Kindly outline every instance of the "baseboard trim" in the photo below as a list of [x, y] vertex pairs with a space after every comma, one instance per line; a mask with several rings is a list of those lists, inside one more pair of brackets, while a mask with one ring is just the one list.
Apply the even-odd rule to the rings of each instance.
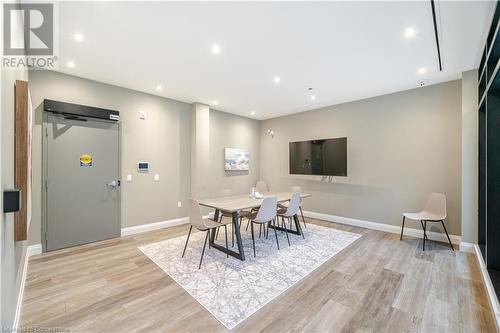
[[19, 331], [18, 330], [19, 326], [19, 322], [22, 308], [22, 304], [25, 287], [29, 258], [31, 254], [30, 249], [33, 246], [28, 246], [26, 250], [25, 256], [24, 259], [22, 275], [19, 289], [15, 315], [13, 325], [13, 332]]
[[163, 228], [175, 226], [188, 223], [190, 219], [187, 217], [183, 217], [174, 219], [158, 222], [147, 224], [130, 227], [124, 228], [121, 229], [121, 236], [126, 236], [140, 233], [150, 231], [161, 229]]
[[[303, 211], [305, 216], [317, 219], [349, 225], [375, 230], [398, 234], [401, 232], [401, 227], [369, 221], [351, 218], [314, 212], [308, 211]], [[428, 231], [427, 234], [429, 239], [444, 242], [448, 242], [445, 234], [436, 232]], [[422, 237], [422, 230], [405, 227], [404, 232], [404, 236]], [[457, 235], [450, 235], [451, 242], [457, 245], [461, 243], [461, 237]]]
[[480, 265], [480, 268], [484, 284], [486, 288], [489, 301], [490, 307], [494, 315], [497, 327], [497, 331], [500, 331], [500, 307], [499, 302], [489, 275], [486, 265], [479, 247], [477, 244], [474, 244], [475, 253]]
[[460, 251], [465, 252], [471, 253], [475, 253], [475, 245], [477, 244], [465, 242], [460, 242]]

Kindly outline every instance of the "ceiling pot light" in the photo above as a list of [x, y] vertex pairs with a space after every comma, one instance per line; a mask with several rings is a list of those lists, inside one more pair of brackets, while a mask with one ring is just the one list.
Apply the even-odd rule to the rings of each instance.
[[162, 86], [158, 84], [157, 86], [156, 84], [156, 90], [158, 91], [162, 91]]
[[422, 75], [426, 73], [426, 68], [424, 67], [422, 67], [418, 69], [417, 73], [420, 75]]
[[218, 105], [218, 101], [216, 100], [215, 99], [212, 103], [213, 106], [217, 106]]
[[274, 83], [279, 84], [281, 80], [280, 77], [276, 76], [275, 78], [274, 76]]
[[310, 98], [312, 100], [316, 100], [316, 96], [315, 95], [311, 95]]
[[215, 44], [213, 44], [211, 48], [211, 52], [216, 55], [220, 53], [220, 49], [219, 45]]
[[84, 41], [85, 38], [83, 34], [78, 32], [74, 34], [74, 39], [78, 42], [80, 42]]
[[255, 111], [250, 111], [252, 112], [249, 114], [254, 115], [256, 114]]
[[416, 31], [414, 27], [408, 27], [404, 29], [404, 37], [408, 39], [414, 38], [416, 35]]
[[75, 66], [75, 65], [74, 61], [68, 61], [66, 65], [67, 65], [68, 68], [74, 68]]

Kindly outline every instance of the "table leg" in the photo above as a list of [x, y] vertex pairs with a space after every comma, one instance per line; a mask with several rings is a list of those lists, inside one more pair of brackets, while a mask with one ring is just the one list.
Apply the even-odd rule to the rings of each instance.
[[[239, 253], [238, 253], [218, 244], [215, 243], [215, 228], [212, 230], [210, 238], [210, 246], [218, 250], [243, 261], [245, 260], [245, 257], [243, 247], [238, 220], [238, 212], [232, 212], [232, 220], [233, 228], [235, 232], [238, 249]], [[213, 219], [217, 221], [219, 214], [219, 210], [216, 210]]]

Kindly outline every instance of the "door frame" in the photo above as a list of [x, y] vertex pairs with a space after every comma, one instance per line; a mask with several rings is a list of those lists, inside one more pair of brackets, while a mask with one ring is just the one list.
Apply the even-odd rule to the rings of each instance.
[[[42, 175], [41, 190], [42, 194], [41, 215], [41, 235], [42, 253], [47, 252], [48, 222], [47, 196], [48, 166], [48, 128], [49, 124], [48, 119], [49, 115], [61, 117], [65, 117], [59, 114], [43, 110], [42, 123]], [[121, 149], [122, 151], [121, 142], [121, 121], [116, 121], [118, 128], [118, 180], [122, 185], [121, 176], [122, 171], [121, 168]], [[120, 231], [122, 226], [121, 215], [121, 185], [117, 188], [118, 200], [118, 218]], [[109, 121], [92, 118], [89, 118], [95, 121], [100, 121], [109, 122]]]

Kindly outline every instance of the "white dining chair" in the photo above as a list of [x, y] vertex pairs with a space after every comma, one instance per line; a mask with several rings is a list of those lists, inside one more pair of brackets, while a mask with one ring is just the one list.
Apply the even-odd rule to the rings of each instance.
[[[281, 217], [284, 227], [289, 246], [290, 244], [289, 238], [285, 223], [285, 219], [289, 220], [290, 227], [292, 223], [292, 219], [297, 215], [299, 211], [300, 199], [300, 193], [298, 192], [294, 192], [291, 197], [291, 198], [287, 207], [279, 209], [277, 213], [279, 218], [280, 217]], [[301, 233], [304, 239], [305, 238], [304, 234], [302, 231]], [[300, 224], [299, 227], [300, 229]]]
[[[252, 216], [249, 218], [251, 229], [254, 257], [256, 256], [255, 242], [254, 229], [254, 224], [262, 225], [272, 223], [276, 227], [275, 219], [277, 215], [277, 197], [265, 197], [263, 200], [258, 212], [254, 212]], [[276, 228], [274, 228], [277, 246], [280, 250], [279, 243]]]
[[[307, 228], [307, 225], [304, 216], [302, 208], [302, 199], [300, 199], [299, 205], [299, 209], [303, 222], [305, 228]], [[293, 186], [292, 188], [292, 192], [297, 192], [301, 193], [302, 192], [302, 188], [299, 186]], [[277, 205], [280, 208], [287, 208], [289, 204], [289, 201], [286, 201]]]
[[192, 231], [193, 227], [201, 231], [207, 231], [206, 235], [198, 269], [200, 270], [209, 234], [211, 230], [219, 227], [224, 226], [225, 230], [225, 234], [226, 248], [228, 251], [228, 246], [227, 229], [226, 225], [209, 219], [203, 218], [198, 201], [190, 198], [188, 201], [188, 212], [190, 224], [190, 227], [182, 255], [184, 257], [189, 239]]
[[258, 180], [256, 184], [256, 191], [262, 194], [264, 194], [270, 192], [269, 188], [266, 182], [262, 180]]
[[452, 250], [455, 250], [451, 241], [444, 222], [447, 216], [446, 198], [445, 194], [441, 193], [432, 193], [428, 198], [425, 205], [424, 209], [422, 211], [415, 213], [403, 213], [402, 227], [401, 232], [400, 240], [402, 240], [403, 236], [405, 219], [407, 218], [413, 220], [419, 220], [423, 229], [424, 233], [423, 242], [423, 251], [425, 251], [425, 241], [429, 239], [426, 234], [427, 222], [441, 222]]

